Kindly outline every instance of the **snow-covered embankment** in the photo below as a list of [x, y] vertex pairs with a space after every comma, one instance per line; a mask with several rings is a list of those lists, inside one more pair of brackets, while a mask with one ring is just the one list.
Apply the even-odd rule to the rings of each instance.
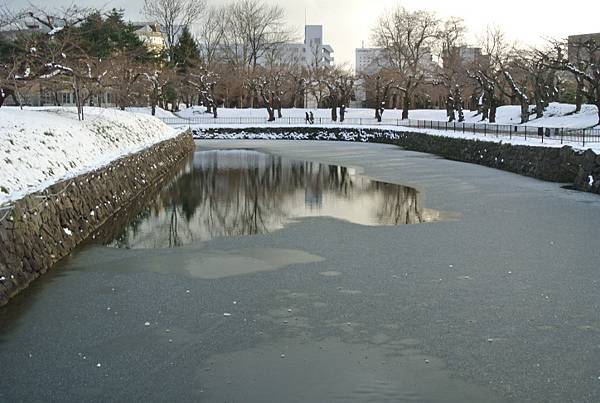
[[123, 156], [137, 152], [159, 142], [175, 137], [179, 133], [174, 129], [170, 128], [157, 119], [147, 115], [100, 108], [85, 108], [85, 120], [79, 122], [75, 108], [27, 108], [22, 110], [14, 107], [0, 108], [0, 207], [27, 194], [39, 191], [61, 180], [79, 175], [105, 165]]
[[178, 133], [150, 116], [87, 108], [87, 121], [79, 122], [75, 111], [60, 108], [19, 110], [6, 108], [0, 111], [0, 143], [3, 147], [0, 162], [0, 306], [63, 258], [86, 239], [95, 237], [101, 227], [118, 212], [142, 196], [151, 197], [153, 189], [177, 170], [196, 147], [190, 133]]

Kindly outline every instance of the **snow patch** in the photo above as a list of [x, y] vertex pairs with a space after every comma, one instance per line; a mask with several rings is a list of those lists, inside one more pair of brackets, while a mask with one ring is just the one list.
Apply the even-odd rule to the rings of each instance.
[[[521, 126], [535, 127], [570, 128], [589, 128], [595, 126], [598, 122], [597, 106], [589, 104], [582, 105], [581, 113], [574, 113], [576, 105], [559, 103], [551, 103], [546, 109], [542, 118], [537, 119], [533, 115], [529, 122]], [[219, 108], [218, 112], [219, 118], [262, 118], [267, 119], [267, 111], [261, 108], [251, 109]], [[520, 105], [508, 105], [497, 108], [496, 124], [507, 125], [520, 125], [521, 115]], [[418, 109], [409, 111], [409, 119], [416, 120], [439, 121], [443, 122], [447, 121], [447, 111], [443, 109]], [[304, 119], [306, 112], [313, 112], [316, 119], [331, 119], [331, 113], [330, 109], [316, 109], [288, 108], [281, 110], [284, 118], [297, 118]], [[183, 119], [209, 117], [213, 115], [205, 113], [207, 107], [199, 106], [194, 106], [189, 108], [185, 108], [175, 114]], [[345, 115], [347, 119], [374, 119], [374, 109], [358, 108], [348, 108]], [[481, 120], [481, 116], [474, 111], [464, 110], [465, 123], [489, 123]], [[383, 119], [402, 120], [402, 110], [386, 109], [383, 115]], [[163, 117], [174, 117], [168, 112], [169, 115]]]
[[179, 131], [169, 127], [156, 118], [143, 114], [88, 107], [84, 109], [85, 121], [78, 121], [76, 108], [56, 107], [30, 108], [1, 107], [0, 112], [0, 168], [0, 206], [21, 198], [28, 194], [38, 192], [57, 182], [100, 168], [121, 157], [138, 152], [157, 143], [176, 137]]

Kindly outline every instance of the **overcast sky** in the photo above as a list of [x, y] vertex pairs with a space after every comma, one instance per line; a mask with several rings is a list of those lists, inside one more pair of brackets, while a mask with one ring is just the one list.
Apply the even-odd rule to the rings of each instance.
[[[512, 39], [524, 44], [542, 43], [544, 37], [562, 37], [573, 34], [600, 32], [600, 0], [487, 0], [404, 0], [400, 4], [409, 9], [421, 8], [435, 11], [442, 17], [456, 16], [464, 18], [469, 29], [471, 42], [475, 42], [478, 35], [490, 24], [500, 25]], [[271, 0], [266, 3], [279, 5], [286, 10], [289, 24], [296, 29], [298, 38], [302, 40], [305, 11], [308, 24], [324, 25], [325, 43], [333, 46], [336, 63], [347, 63], [354, 66], [354, 50], [364, 42], [368, 47], [371, 28], [380, 14], [400, 3], [398, 0]], [[125, 8], [126, 17], [135, 20], [145, 19], [141, 12], [143, 0], [78, 0], [76, 4], [82, 7]], [[73, 0], [32, 0], [32, 4], [48, 7], [71, 5]], [[20, 8], [24, 0], [0, 0], [15, 8]], [[227, 4], [233, 0], [208, 0], [210, 5]]]

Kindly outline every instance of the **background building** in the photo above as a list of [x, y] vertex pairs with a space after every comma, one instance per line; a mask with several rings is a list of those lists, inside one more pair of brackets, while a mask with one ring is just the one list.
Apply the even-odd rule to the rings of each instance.
[[287, 59], [296, 62], [305, 66], [322, 66], [329, 67], [333, 66], [334, 60], [333, 53], [335, 52], [331, 46], [323, 43], [323, 26], [319, 25], [305, 25], [305, 35], [303, 43], [290, 43], [282, 45], [281, 52], [282, 56]]
[[133, 27], [138, 38], [143, 42], [150, 52], [155, 54], [159, 54], [165, 50], [166, 44], [165, 36], [159, 24], [150, 22], [132, 22], [131, 24]]
[[568, 57], [570, 63], [574, 63], [578, 60], [589, 60], [590, 56], [586, 50], [581, 49], [581, 45], [589, 41], [594, 41], [597, 50], [593, 56], [600, 57], [600, 33], [588, 33], [590, 34], [573, 35], [568, 37]]
[[383, 68], [389, 67], [389, 64], [386, 59], [384, 50], [380, 48], [366, 48], [362, 48], [356, 49], [355, 56], [355, 70], [357, 75], [370, 74], [375, 74]]

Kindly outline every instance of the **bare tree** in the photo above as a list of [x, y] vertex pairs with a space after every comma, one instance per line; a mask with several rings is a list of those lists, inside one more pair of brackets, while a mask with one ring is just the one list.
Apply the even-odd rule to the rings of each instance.
[[225, 33], [223, 37], [223, 48], [227, 62], [238, 76], [244, 77], [244, 84], [242, 88], [247, 93], [240, 97], [246, 99], [250, 107], [254, 107], [257, 103], [258, 96], [260, 91], [257, 84], [263, 82], [260, 78], [261, 72], [256, 71], [274, 49], [280, 48], [282, 44], [289, 42], [291, 36], [290, 31], [286, 24], [284, 11], [281, 7], [267, 4], [257, 0], [238, 0], [226, 8], [226, 20]]
[[163, 95], [163, 89], [167, 82], [164, 77], [159, 70], [155, 70], [150, 73], [144, 72], [143, 75], [150, 90], [148, 92], [148, 100], [151, 107], [151, 113], [154, 117], [156, 113], [156, 108], [159, 103], [161, 98]]
[[216, 98], [215, 91], [219, 77], [215, 73], [210, 71], [205, 68], [201, 67], [197, 73], [191, 73], [187, 83], [197, 90], [199, 101], [207, 107], [207, 112], [212, 113], [214, 118], [218, 118], [218, 103]]
[[439, 72], [434, 84], [440, 84], [444, 86], [447, 92], [447, 97], [446, 106], [449, 123], [456, 120], [456, 112], [458, 112], [458, 121], [463, 123], [464, 119], [463, 107], [464, 107], [463, 95], [463, 86], [466, 81], [465, 72], [466, 68], [461, 52], [464, 45], [464, 35], [466, 32], [466, 28], [462, 19], [453, 17], [445, 21], [439, 33], [441, 45], [441, 56], [443, 63], [442, 68]]
[[203, 62], [208, 68], [212, 68], [223, 56], [224, 37], [226, 32], [227, 16], [226, 8], [222, 7], [210, 7], [203, 21], [197, 37], [200, 53]]
[[512, 49], [501, 29], [497, 27], [488, 27], [484, 36], [480, 40], [484, 53], [487, 57], [475, 63], [472, 70], [468, 71], [469, 77], [475, 80], [481, 92], [479, 99], [479, 111], [482, 115], [482, 120], [489, 119], [489, 123], [495, 123], [497, 107], [499, 106], [502, 92], [501, 83], [501, 78], [503, 75], [503, 70], [502, 66], [507, 64], [508, 56]]
[[598, 125], [600, 125], [600, 41], [591, 38], [569, 43], [569, 57], [564, 56], [564, 53], [560, 47], [550, 60], [549, 64], [554, 68], [571, 73], [577, 82], [577, 103], [576, 113], [581, 109], [582, 98], [586, 98], [588, 102], [595, 105], [598, 110]]
[[373, 108], [374, 106], [374, 116], [377, 121], [381, 122], [383, 118], [383, 115], [387, 107], [389, 98], [398, 91], [397, 76], [388, 70], [384, 70], [373, 75], [363, 74], [361, 77], [366, 86], [367, 91], [372, 93], [374, 98]]
[[330, 66], [323, 63], [320, 53], [320, 49], [317, 45], [311, 48], [311, 53], [310, 62], [307, 68], [307, 91], [316, 101], [317, 107], [323, 106], [325, 98], [328, 96], [328, 91], [327, 82], [330, 77]]
[[[331, 106], [334, 109], [339, 106], [339, 118], [342, 123], [345, 121], [346, 110], [351, 100], [354, 93], [354, 88], [355, 78], [353, 73], [346, 67], [342, 66], [331, 70], [330, 74], [331, 78], [329, 85], [329, 89], [331, 96], [332, 103]], [[332, 116], [336, 114], [333, 112]]]
[[535, 107], [536, 118], [543, 118], [544, 111], [550, 102], [556, 101], [560, 95], [561, 81], [557, 75], [557, 70], [548, 65], [547, 61], [549, 58], [554, 59], [558, 56], [554, 47], [550, 47], [541, 50], [537, 49], [532, 49], [527, 54], [528, 63], [525, 64], [528, 73], [531, 77], [533, 88], [533, 95]]
[[147, 18], [151, 18], [161, 25], [166, 37], [166, 46], [171, 59], [173, 55], [173, 49], [177, 42], [178, 37], [184, 27], [189, 27], [200, 19], [204, 15], [206, 8], [206, 0], [144, 0], [144, 4], [143, 11]]
[[[66, 87], [71, 89], [75, 98], [79, 119], [84, 120], [83, 106], [94, 94], [107, 74], [105, 63], [98, 59], [89, 56], [79, 44], [77, 26], [88, 18], [96, 10], [82, 9], [73, 6], [53, 13], [34, 8], [18, 14], [17, 19], [31, 18], [46, 28], [47, 33], [34, 35], [21, 35], [20, 40], [15, 43], [20, 49], [19, 56], [13, 62], [14, 68], [7, 79], [13, 82], [12, 93], [19, 95], [18, 82], [26, 82], [51, 80], [55, 81], [60, 79]], [[7, 91], [1, 91], [4, 95]]]
[[506, 64], [501, 64], [501, 68], [504, 79], [508, 85], [510, 100], [517, 100], [521, 109], [521, 124], [528, 122], [531, 114], [530, 107], [533, 101], [535, 108], [536, 118], [541, 118], [547, 105], [558, 96], [558, 89], [556, 83], [556, 70], [551, 67], [545, 62], [550, 56], [552, 50], [520, 49], [513, 49], [507, 60]]
[[426, 80], [431, 78], [432, 56], [432, 51], [438, 38], [440, 21], [435, 14], [425, 11], [410, 11], [400, 6], [380, 17], [372, 33], [374, 43], [384, 49], [390, 65], [398, 77], [398, 89], [404, 93], [402, 119], [408, 119], [412, 100], [417, 90]]
[[258, 0], [239, 0], [233, 4], [229, 10], [229, 24], [231, 31], [234, 35], [238, 36], [237, 40], [244, 44], [246, 52], [246, 63], [254, 72], [260, 60], [269, 51], [289, 41], [290, 37], [290, 31], [286, 24], [284, 10], [280, 7], [263, 3]]
[[143, 66], [131, 57], [131, 55], [126, 54], [122, 55], [116, 55], [110, 59], [110, 70], [109, 74], [114, 102], [122, 111], [134, 104], [142, 97], [141, 89], [146, 87], [140, 82], [145, 76], [146, 66]]
[[285, 73], [290, 86], [290, 99], [291, 97], [290, 106], [296, 108], [300, 107], [299, 102], [304, 100], [306, 95], [305, 93], [308, 87], [309, 80], [308, 76], [308, 72], [307, 68], [299, 63], [295, 63], [287, 69]]
[[530, 88], [529, 81], [529, 75], [525, 72], [521, 71], [519, 75], [515, 78], [510, 70], [517, 71], [519, 65], [523, 65], [528, 62], [524, 58], [517, 55], [511, 60], [509, 65], [503, 65], [501, 68], [502, 73], [511, 91], [511, 99], [517, 99], [519, 103], [521, 111], [520, 116], [520, 124], [528, 123], [530, 114], [529, 112], [530, 98], [528, 95], [528, 89]]

